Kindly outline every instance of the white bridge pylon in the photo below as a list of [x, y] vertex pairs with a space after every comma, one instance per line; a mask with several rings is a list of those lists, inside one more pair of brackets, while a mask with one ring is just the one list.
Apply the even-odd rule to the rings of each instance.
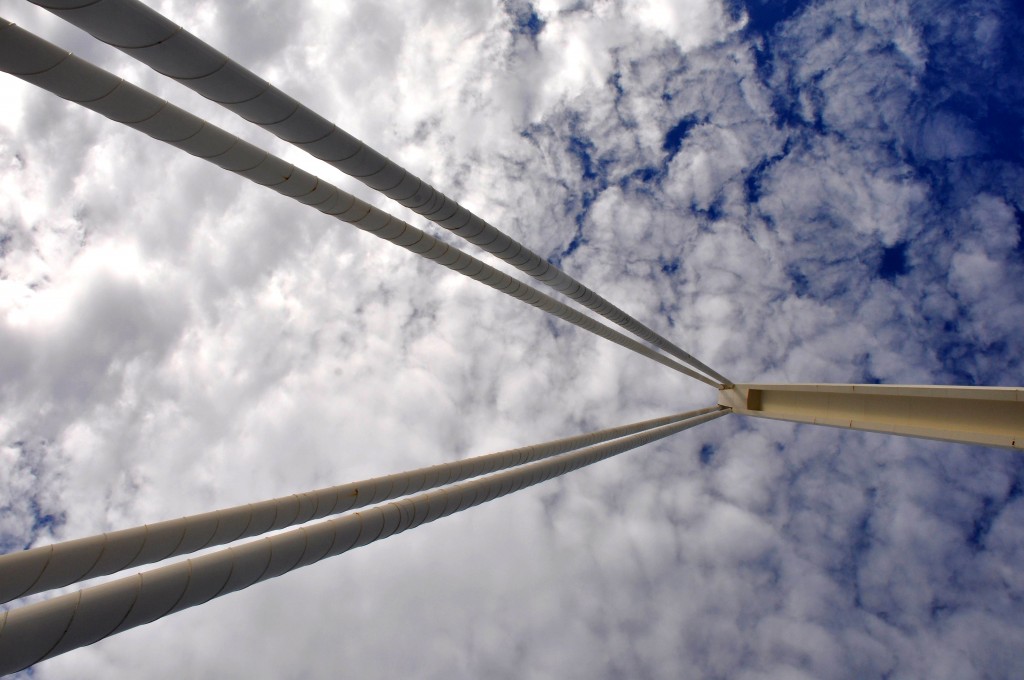
[[1024, 388], [859, 384], [739, 384], [719, 391], [719, 404], [742, 415], [952, 442], [1018, 449], [1024, 448]]

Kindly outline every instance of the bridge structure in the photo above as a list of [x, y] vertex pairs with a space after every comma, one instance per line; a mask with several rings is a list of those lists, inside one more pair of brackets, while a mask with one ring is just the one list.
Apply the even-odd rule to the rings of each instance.
[[[0, 18], [0, 69], [55, 94], [417, 254], [715, 389], [718, 397], [705, 408], [519, 448], [35, 548], [0, 556], [0, 604], [220, 546], [210, 552], [0, 613], [0, 673], [9, 673], [212, 599], [475, 506], [730, 414], [1013, 449], [1024, 449], [1024, 388], [972, 386], [736, 383], [390, 159], [137, 0], [31, 0], [38, 5], [361, 182], [543, 284], [550, 292], [526, 283], [250, 143]], [[560, 295], [605, 319], [599, 320], [558, 299]]]

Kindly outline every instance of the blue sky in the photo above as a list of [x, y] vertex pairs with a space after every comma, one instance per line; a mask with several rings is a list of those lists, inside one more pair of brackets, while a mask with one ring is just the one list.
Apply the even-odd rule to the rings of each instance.
[[[1010, 2], [581, 2], [459, 3], [153, 3], [179, 23], [442, 189], [734, 380], [1021, 385], [1024, 305], [1024, 89], [1021, 10]], [[715, 392], [286, 200], [8, 77], [0, 81], [0, 547], [12, 550], [530, 443], [710, 404]], [[1024, 462], [1012, 452], [727, 417], [647, 448], [41, 664], [35, 677], [335, 676], [339, 666], [363, 677], [728, 677], [732, 678], [1015, 677], [1023, 645]], [[426, 228], [421, 220], [27, 3], [5, 3], [3, 16]]]

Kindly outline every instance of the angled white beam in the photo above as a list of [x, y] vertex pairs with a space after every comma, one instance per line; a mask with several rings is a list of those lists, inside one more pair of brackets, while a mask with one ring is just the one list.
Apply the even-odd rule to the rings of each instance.
[[143, 90], [0, 18], [0, 69], [58, 95], [212, 163], [406, 249], [617, 344], [711, 386], [721, 388], [720, 384], [496, 269], [328, 183]]
[[739, 384], [719, 392], [719, 404], [743, 415], [953, 442], [1018, 449], [1024, 448], [1024, 388], [851, 384]]
[[726, 415], [728, 408], [713, 412], [458, 484], [286, 532], [131, 576], [0, 614], [0, 674], [16, 672], [45, 659], [96, 642], [107, 637], [302, 567], [483, 503]]
[[62, 587], [86, 580], [297, 525], [359, 508], [551, 457], [559, 454], [718, 411], [721, 407], [713, 406], [543, 443], [307, 492], [58, 543], [0, 556], [0, 603]]
[[567, 296], [726, 386], [732, 382], [540, 256], [398, 165], [138, 0], [29, 0], [198, 93], [347, 174]]

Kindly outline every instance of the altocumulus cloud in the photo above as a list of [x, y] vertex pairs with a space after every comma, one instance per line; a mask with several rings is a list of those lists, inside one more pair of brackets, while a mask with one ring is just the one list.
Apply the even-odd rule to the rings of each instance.
[[[1024, 232], [1021, 15], [1011, 2], [763, 2], [459, 2], [154, 3], [161, 11], [463, 202], [735, 380], [1019, 384], [1024, 346]], [[0, 545], [11, 550], [533, 442], [711, 403], [712, 391], [272, 194], [7, 77], [0, 106], [0, 400]], [[1023, 646], [1024, 462], [1004, 452], [729, 417], [575, 474], [38, 665], [36, 677], [336, 676], [339, 670], [363, 677], [1012, 677]], [[32, 6], [5, 7], [8, 18], [416, 223], [368, 191]]]

